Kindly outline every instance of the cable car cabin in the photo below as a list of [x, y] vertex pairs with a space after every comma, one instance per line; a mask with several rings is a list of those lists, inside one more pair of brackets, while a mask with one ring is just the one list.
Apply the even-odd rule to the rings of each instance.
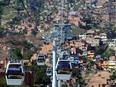
[[23, 63], [21, 61], [17, 62], [16, 63], [12, 62], [9, 61], [7, 65], [6, 71], [6, 75], [5, 78], [6, 76], [6, 81], [7, 85], [22, 85], [22, 84], [24, 80], [24, 76]]
[[39, 66], [44, 65], [45, 65], [45, 55], [38, 55], [37, 58], [37, 65], [41, 65]]
[[78, 55], [74, 54], [70, 56], [69, 59], [70, 61], [71, 59], [71, 63], [77, 65], [79, 60], [79, 59]]
[[58, 60], [56, 67], [56, 75], [58, 80], [70, 80], [72, 72], [72, 68], [71, 63], [69, 60]]
[[76, 64], [77, 65], [79, 60], [78, 56], [75, 56], [74, 59], [74, 64]]
[[52, 68], [47, 68], [46, 72], [47, 76], [51, 76], [52, 74]]

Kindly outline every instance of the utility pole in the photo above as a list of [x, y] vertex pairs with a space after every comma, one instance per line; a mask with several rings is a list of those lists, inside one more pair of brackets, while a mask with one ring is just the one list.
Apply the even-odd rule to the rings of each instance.
[[[62, 42], [64, 42], [63, 31], [64, 18], [64, 0], [62, 0], [62, 6], [61, 19], [61, 23], [60, 28], [61, 26], [61, 37], [60, 44], [62, 50]], [[61, 80], [58, 80], [58, 87], [61, 87]]]
[[[56, 69], [55, 71], [56, 67], [56, 63], [57, 59], [56, 53], [57, 55], [57, 48], [56, 43], [57, 39], [58, 38], [54, 37], [53, 42], [53, 76], [52, 87], [61, 87], [61, 80], [58, 80], [57, 82]], [[55, 24], [58, 25], [60, 26], [60, 36], [61, 34], [60, 39], [60, 48], [61, 50], [61, 45], [64, 40], [63, 33], [63, 26], [65, 25], [64, 22], [64, 0], [62, 0], [61, 4], [62, 2], [62, 6], [61, 11], [62, 9], [61, 14], [61, 24]]]
[[53, 44], [53, 76], [52, 87], [57, 87], [57, 78], [55, 73], [56, 71], [55, 72], [56, 66], [56, 51], [57, 53], [56, 41], [54, 37]]
[[58, 87], [61, 87], [61, 80], [58, 80]]

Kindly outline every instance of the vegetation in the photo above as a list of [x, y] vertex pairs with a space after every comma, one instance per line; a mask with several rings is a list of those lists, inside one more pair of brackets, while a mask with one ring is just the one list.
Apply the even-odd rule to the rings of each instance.
[[30, 2], [29, 1], [30, 7], [30, 8], [33, 14], [30, 16], [33, 18], [37, 25], [41, 24], [40, 23], [40, 13], [43, 11], [45, 3], [45, 0], [34, 0]]
[[25, 51], [22, 55], [22, 59], [23, 59], [27, 60], [31, 58], [34, 53], [34, 51], [29, 50]]
[[85, 80], [82, 76], [81, 69], [82, 68], [81, 65], [78, 65], [78, 68], [73, 70], [72, 75], [72, 77], [75, 77], [76, 75], [77, 81], [75, 84], [76, 85], [80, 84], [81, 86], [85, 86], [86, 82], [85, 84]]
[[88, 60], [88, 64], [86, 66], [87, 69], [90, 73], [92, 70], [92, 66], [96, 63], [91, 60]]
[[17, 59], [21, 60], [21, 59], [25, 60], [30, 59], [35, 52], [31, 50], [26, 50], [22, 53], [20, 49], [21, 48], [17, 48], [13, 49], [12, 53], [12, 57], [13, 59]]
[[35, 46], [31, 45], [33, 44], [26, 42], [28, 41], [22, 41], [12, 40], [7, 42], [10, 43], [15, 46], [22, 46], [27, 49], [29, 49]]
[[114, 73], [113, 71], [113, 74], [110, 76], [110, 80], [116, 80], [116, 69]]
[[58, 12], [56, 7], [52, 8], [52, 14], [54, 14]]
[[[36, 25], [40, 26], [41, 21], [45, 21], [43, 20], [47, 17], [50, 17], [47, 19], [50, 19], [58, 11], [57, 9], [57, 5], [52, 8], [51, 9], [48, 13], [46, 12], [45, 14], [41, 12], [44, 10], [45, 2], [45, 0], [13, 0], [13, 5], [14, 6], [10, 5], [9, 6], [10, 0], [0, 0], [0, 35], [1, 35], [0, 37], [4, 37], [5, 35], [10, 34], [7, 29], [7, 33], [1, 24], [1, 21], [4, 20], [11, 20], [7, 22], [7, 25], [14, 31], [12, 32], [11, 30], [11, 35], [13, 36], [17, 35], [22, 35], [22, 30], [20, 33], [16, 33], [15, 31], [16, 27], [15, 26], [19, 24], [22, 19], [28, 19], [28, 21], [34, 21]], [[26, 42], [28, 41], [23, 41], [21, 42], [17, 40], [12, 40], [7, 43], [11, 43], [11, 44], [16, 47], [12, 50], [12, 57], [15, 59], [23, 60], [28, 59], [32, 58], [31, 57], [35, 52], [35, 48], [33, 45], [33, 44]], [[47, 75], [46, 77], [46, 66], [37, 66], [36, 61], [34, 61], [32, 65], [28, 69], [34, 72], [34, 83], [38, 85], [39, 87], [42, 83], [43, 85], [43, 87], [47, 86], [46, 85], [51, 83], [50, 79]], [[96, 54], [103, 55], [107, 59], [111, 56], [115, 55], [115, 51], [111, 49], [108, 49], [108, 45], [103, 45], [102, 41], [101, 43], [101, 45], [96, 47]], [[81, 20], [87, 24], [85, 25], [79, 24], [80, 28], [87, 29], [97, 29], [101, 27], [98, 24], [92, 23], [92, 19], [91, 19], [90, 15], [86, 14], [89, 15]], [[74, 84], [78, 85], [79, 84], [85, 87], [85, 80], [82, 76], [81, 69], [82, 71], [82, 69], [81, 65], [77, 65], [80, 67], [78, 69], [74, 69], [72, 73], [72, 76], [77, 78], [77, 83]], [[87, 65], [85, 66], [88, 73], [89, 73], [92, 71], [91, 67], [95, 64], [93, 61], [89, 60], [87, 60]], [[75, 3], [75, 0], [68, 0], [68, 1], [72, 8], [74, 5], [74, 10], [76, 10], [81, 7], [81, 3], [80, 2], [77, 6]], [[0, 86], [2, 87], [6, 87], [6, 82], [4, 77], [0, 77]], [[111, 77], [110, 75], [110, 79], [112, 80], [116, 80], [116, 73], [115, 71]], [[108, 27], [112, 27], [114, 30], [115, 32], [116, 27], [116, 26], [115, 26], [111, 24], [109, 26], [109, 24], [105, 26]], [[35, 30], [32, 30], [32, 34], [35, 35], [38, 33], [36, 28]], [[19, 87], [29, 87], [23, 84], [23, 85]], [[21, 11], [23, 11], [25, 10], [28, 12], [21, 13]], [[67, 87], [67, 85], [63, 85], [62, 87]], [[47, 31], [51, 30], [49, 29], [51, 28], [47, 29], [45, 30]], [[21, 47], [25, 49], [24, 50], [20, 49]], [[84, 4], [86, 0], [83, 0], [83, 2]], [[43, 29], [45, 26], [46, 25], [43, 25]], [[88, 59], [86, 55], [85, 57], [87, 59]], [[102, 29], [101, 32], [104, 32]], [[81, 33], [78, 30], [79, 34]], [[71, 7], [67, 8], [70, 9], [70, 8]], [[47, 9], [49, 10], [48, 7]], [[29, 17], [26, 16], [28, 15]], [[57, 0], [53, 0], [55, 1]], [[29, 9], [29, 13], [28, 11]]]
[[34, 61], [33, 64], [29, 69], [32, 71], [34, 71], [34, 74], [35, 78], [34, 76], [35, 82], [35, 84], [39, 84], [37, 85], [42, 84], [45, 86], [43, 87], [47, 86], [46, 85], [51, 83], [50, 78], [46, 75], [45, 71], [46, 73], [46, 68], [48, 67], [44, 66], [38, 66], [36, 63], [36, 61]]
[[65, 84], [63, 84], [62, 87], [69, 87]]
[[2, 18], [1, 20], [3, 12], [3, 8], [0, 4], [0, 24], [1, 26], [1, 22]]
[[100, 55], [104, 55], [102, 54], [107, 50], [108, 46], [109, 45], [99, 45], [101, 46], [97, 46], [96, 49], [96, 54]]
[[0, 77], [0, 86], [3, 87], [7, 87], [5, 79], [5, 77], [1, 76]]
[[76, 5], [74, 6], [74, 10], [78, 10], [81, 6], [81, 4]]
[[[26, 41], [22, 41], [22, 42], [15, 40], [11, 40], [13, 41], [9, 41], [6, 43], [10, 43], [14, 46], [16, 47], [13, 49], [12, 50], [12, 54], [11, 52], [12, 58], [16, 59], [20, 59], [18, 60], [22, 59], [27, 60], [25, 59], [30, 59], [31, 57], [35, 52], [35, 47], [31, 44]], [[20, 49], [21, 46], [23, 49], [24, 50]], [[20, 46], [20, 47], [19, 47], [19, 46]]]
[[111, 49], [109, 49], [105, 51], [103, 55], [104, 57], [109, 58], [111, 56], [115, 56], [115, 50]]
[[21, 51], [19, 48], [15, 48], [12, 52], [12, 58], [16, 59], [21, 60], [22, 56]]
[[9, 5], [10, 1], [11, 0], [3, 0], [1, 1], [0, 2], [0, 24], [1, 26], [1, 21], [3, 13], [3, 10], [5, 6]]

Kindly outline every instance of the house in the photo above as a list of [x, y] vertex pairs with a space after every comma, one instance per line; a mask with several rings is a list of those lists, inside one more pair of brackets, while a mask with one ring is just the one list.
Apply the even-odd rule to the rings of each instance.
[[85, 34], [79, 35], [79, 39], [82, 39], [89, 38], [93, 37], [93, 35], [89, 33]]
[[85, 32], [85, 30], [83, 29], [78, 28], [80, 27], [72, 26], [72, 33], [73, 37], [79, 38], [78, 37], [80, 36], [78, 35], [83, 35]]
[[80, 35], [79, 34], [79, 39], [85, 39], [86, 37], [86, 35], [84, 34]]
[[75, 47], [71, 47], [70, 51], [70, 55], [77, 54], [76, 49]]
[[100, 39], [96, 39], [88, 37], [84, 39], [86, 40], [85, 41], [90, 44], [92, 45], [90, 46], [99, 46], [99, 43]]
[[107, 21], [109, 21], [109, 14], [103, 13], [102, 14], [102, 18]]
[[108, 39], [107, 38], [107, 34], [105, 33], [100, 33], [101, 42], [102, 40], [104, 44], [106, 43]]
[[109, 0], [101, 0], [99, 1], [103, 4], [107, 2]]
[[102, 61], [101, 63], [100, 61], [100, 66], [102, 69], [106, 69], [108, 65], [108, 62], [106, 61]]
[[108, 41], [108, 46], [111, 48], [115, 48], [116, 46], [116, 39], [112, 39]]
[[98, 35], [94, 35], [94, 39], [100, 39], [100, 36]]
[[83, 51], [81, 49], [77, 48], [76, 49], [76, 54], [77, 52], [78, 56], [82, 56]]
[[87, 52], [85, 50], [82, 55], [85, 56], [87, 56]]
[[94, 59], [95, 55], [95, 52], [93, 51], [88, 51], [87, 54], [89, 59]]
[[96, 32], [93, 30], [87, 30], [86, 34], [90, 34], [92, 35]]
[[116, 61], [116, 56], [110, 56], [109, 59], [109, 61]]
[[108, 69], [115, 69], [116, 71], [116, 61], [108, 61]]
[[108, 65], [108, 69], [109, 71], [114, 70], [116, 70], [116, 56], [113, 56], [109, 57]]
[[74, 41], [73, 39], [71, 42], [70, 40], [70, 46], [74, 46], [78, 48], [82, 49], [84, 44], [82, 41], [78, 40]]
[[95, 47], [91, 46], [91, 44], [89, 44], [87, 48], [87, 56], [88, 58], [93, 60], [95, 56]]
[[109, 4], [112, 6], [109, 6], [110, 14], [109, 15], [110, 23], [115, 24], [116, 24], [116, 9], [115, 11], [116, 7], [116, 0], [109, 0]]
[[81, 51], [86, 51], [87, 49], [88, 44], [84, 41], [80, 41], [81, 45], [80, 44], [79, 49], [83, 50]]

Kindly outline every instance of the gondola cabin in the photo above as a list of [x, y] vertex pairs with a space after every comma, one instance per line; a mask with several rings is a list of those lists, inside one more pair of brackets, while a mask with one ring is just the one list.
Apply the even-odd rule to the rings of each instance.
[[70, 56], [69, 59], [73, 65], [74, 64], [77, 65], [79, 60], [79, 58], [77, 54], [74, 54]]
[[75, 56], [74, 59], [74, 64], [76, 64], [77, 65], [79, 60], [78, 56]]
[[46, 73], [47, 76], [51, 76], [52, 74], [52, 70], [53, 72], [52, 68], [47, 68]]
[[23, 63], [21, 61], [15, 62], [13, 62], [9, 61], [6, 68], [6, 74], [5, 78], [6, 76], [6, 81], [7, 85], [22, 85], [22, 84], [24, 80], [24, 74]]
[[38, 54], [37, 59], [37, 65], [41, 65], [39, 66], [44, 65], [45, 65], [45, 55], [42, 55]]
[[72, 69], [71, 62], [68, 60], [60, 60], [58, 59], [56, 66], [56, 75], [58, 80], [70, 80], [72, 73]]

